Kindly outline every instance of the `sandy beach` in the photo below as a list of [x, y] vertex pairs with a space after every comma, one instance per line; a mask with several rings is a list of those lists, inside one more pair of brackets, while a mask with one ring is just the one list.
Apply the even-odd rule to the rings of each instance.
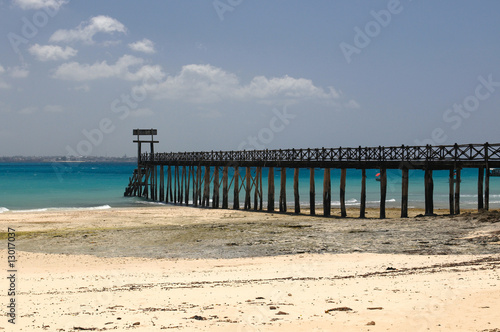
[[[104, 331], [108, 330], [255, 331], [500, 331], [500, 214], [495, 211], [484, 213], [467, 212], [459, 216], [415, 217], [421, 212], [415, 209], [409, 219], [397, 219], [397, 209], [390, 212], [391, 219], [326, 218], [224, 210], [200, 209], [176, 206], [159, 206], [136, 209], [116, 209], [89, 211], [55, 211], [0, 214], [0, 223], [3, 229], [14, 228], [16, 235], [16, 325], [10, 324], [5, 309], [0, 328], [9, 331]], [[0, 253], [0, 260], [7, 266], [8, 252], [4, 248]], [[4, 290], [0, 296], [5, 307], [10, 298]], [[7, 235], [4, 231], [1, 238], [7, 244]]]

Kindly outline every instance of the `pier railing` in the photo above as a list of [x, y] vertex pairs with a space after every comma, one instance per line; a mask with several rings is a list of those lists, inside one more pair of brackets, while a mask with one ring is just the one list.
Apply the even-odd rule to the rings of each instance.
[[473, 161], [477, 162], [500, 161], [500, 144], [486, 144], [480, 144], [428, 146], [419, 146], [365, 147], [351, 147], [304, 149], [257, 150], [193, 152], [147, 153], [142, 154], [141, 159], [146, 162], [171, 163], [186, 162], [192, 163], [201, 162], [281, 162], [285, 161], [292, 162], [340, 162], [344, 161], [357, 162], [416, 162], [427, 161], [437, 162], [441, 161], [450, 162], [456, 162]]

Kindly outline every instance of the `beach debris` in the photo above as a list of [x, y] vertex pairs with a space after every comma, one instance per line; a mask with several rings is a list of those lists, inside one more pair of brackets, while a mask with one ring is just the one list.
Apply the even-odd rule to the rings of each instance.
[[366, 324], [366, 325], [370, 326], [371, 325], [376, 325], [374, 321], [371, 321]]
[[136, 322], [131, 325], [136, 326], [140, 325], [140, 322]]
[[277, 315], [289, 315], [289, 313], [282, 311], [280, 311], [275, 314]]
[[73, 327], [73, 330], [88, 331], [95, 331], [98, 329], [94, 327], [89, 328], [81, 327]]
[[383, 310], [383, 307], [368, 307], [367, 310]]
[[350, 311], [354, 310], [348, 307], [344, 306], [345, 307], [339, 307], [333, 308], [326, 310], [325, 309], [325, 313], [328, 313], [334, 311]]
[[264, 300], [265, 298], [260, 296], [255, 298], [258, 300]]
[[190, 317], [190, 319], [201, 320], [199, 321], [203, 320], [207, 320], [207, 318], [197, 315]]
[[275, 306], [270, 306], [269, 309], [271, 310], [275, 310], [278, 308]]
[[387, 271], [391, 271], [398, 270], [396, 268], [392, 267], [387, 267], [386, 269]]

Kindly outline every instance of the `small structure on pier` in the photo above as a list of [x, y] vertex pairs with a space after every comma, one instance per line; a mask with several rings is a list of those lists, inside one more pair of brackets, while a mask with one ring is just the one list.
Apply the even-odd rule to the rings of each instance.
[[[279, 169], [280, 179], [278, 210], [287, 213], [286, 182], [286, 168], [293, 168], [294, 212], [300, 214], [299, 187], [299, 169], [308, 167], [310, 174], [310, 215], [316, 215], [315, 188], [315, 169], [319, 168], [323, 169], [323, 216], [331, 216], [331, 182], [330, 169], [336, 168], [341, 170], [339, 191], [341, 217], [347, 216], [345, 194], [347, 169], [360, 169], [362, 173], [360, 200], [360, 218], [365, 218], [366, 200], [366, 169], [376, 169], [380, 170], [380, 218], [386, 218], [387, 169], [400, 169], [402, 173], [401, 208], [401, 217], [408, 217], [408, 190], [410, 169], [424, 169], [425, 205], [425, 215], [434, 215], [433, 188], [433, 170], [449, 170], [449, 204], [450, 214], [460, 214], [460, 197], [461, 169], [466, 168], [478, 168], [478, 209], [489, 209], [489, 178], [493, 167], [500, 168], [500, 144], [471, 144], [463, 145], [374, 147], [303, 149], [164, 153], [154, 153], [156, 129], [137, 129], [132, 132], [137, 135], [138, 151], [138, 165], [125, 192], [125, 196], [137, 196], [159, 201], [189, 205], [191, 192], [193, 206], [210, 207], [210, 202], [213, 208], [229, 208], [229, 193], [232, 186], [233, 193], [233, 209], [240, 209], [240, 192], [244, 190], [244, 210], [251, 210], [253, 197], [253, 210], [263, 210], [263, 184], [262, 179], [263, 169], [267, 169], [268, 180], [267, 191], [267, 211], [275, 212], [275, 170]], [[141, 153], [141, 143], [150, 143], [150, 153]], [[151, 140], [141, 140], [140, 135], [151, 136]], [[222, 189], [222, 200], [219, 196]]]
[[[137, 159], [138, 165], [129, 181], [129, 186], [125, 190], [124, 196], [136, 196], [140, 197], [147, 195], [148, 187], [153, 188], [155, 179], [154, 168], [148, 167], [146, 160], [142, 160], [142, 143], [150, 143], [150, 155], [154, 157], [154, 144], [160, 142], [154, 140], [154, 136], [157, 135], [157, 129], [133, 129], [133, 135], [138, 137], [133, 142], [138, 144], [138, 154]], [[151, 136], [151, 139], [141, 139], [141, 136]]]

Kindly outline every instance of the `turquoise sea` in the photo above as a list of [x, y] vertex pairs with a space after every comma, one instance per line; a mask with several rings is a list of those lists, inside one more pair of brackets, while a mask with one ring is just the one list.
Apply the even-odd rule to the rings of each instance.
[[[0, 212], [34, 210], [67, 209], [104, 209], [112, 207], [132, 207], [145, 206], [151, 203], [139, 198], [123, 197], [123, 192], [136, 165], [132, 163], [0, 163]], [[463, 169], [462, 173], [461, 192], [461, 208], [477, 208], [477, 181], [478, 175], [476, 169]], [[409, 207], [424, 208], [424, 172], [420, 170], [410, 170]], [[436, 208], [448, 208], [448, 171], [434, 171], [434, 200]], [[358, 206], [360, 198], [361, 170], [347, 170], [346, 200], [348, 206]], [[401, 172], [397, 170], [388, 170], [387, 207], [399, 207], [401, 198]], [[380, 201], [380, 184], [376, 179], [377, 170], [367, 170], [367, 205], [377, 207]], [[300, 202], [306, 207], [309, 203], [309, 169], [300, 169]], [[490, 177], [490, 208], [500, 208], [500, 177]], [[340, 170], [331, 170], [332, 207], [339, 207]], [[322, 196], [323, 170], [319, 169], [315, 171], [316, 183], [316, 204], [321, 204]], [[287, 173], [287, 199], [289, 206], [293, 207], [293, 170], [289, 169]], [[264, 202], [267, 202], [267, 169], [263, 170]], [[277, 205], [279, 192], [279, 172], [275, 171], [276, 199]], [[243, 204], [243, 193], [239, 201]], [[245, 170], [240, 170], [243, 177]], [[229, 197], [232, 199], [232, 189]]]

